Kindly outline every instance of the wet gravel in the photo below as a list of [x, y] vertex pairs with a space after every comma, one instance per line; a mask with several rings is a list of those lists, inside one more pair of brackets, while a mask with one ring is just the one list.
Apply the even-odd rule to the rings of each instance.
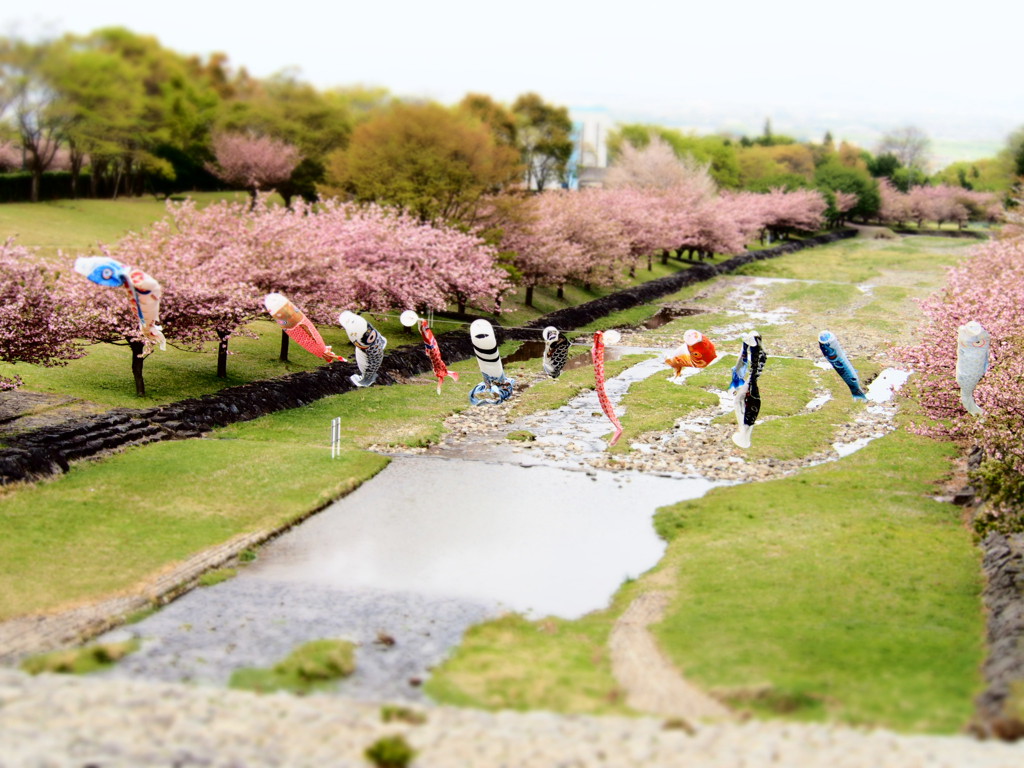
[[337, 685], [337, 692], [351, 698], [425, 701], [421, 686], [431, 670], [460, 640], [467, 627], [500, 613], [498, 605], [468, 600], [367, 589], [348, 590], [301, 583], [239, 578], [193, 591], [142, 621], [104, 634], [96, 643], [140, 639], [142, 647], [99, 676], [110, 678], [134, 678], [224, 686], [237, 668], [273, 666], [303, 643], [326, 638], [346, 639], [356, 644], [356, 672]]

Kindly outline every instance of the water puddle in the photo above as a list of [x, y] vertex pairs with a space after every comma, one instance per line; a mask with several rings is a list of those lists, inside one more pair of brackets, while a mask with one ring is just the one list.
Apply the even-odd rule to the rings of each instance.
[[646, 320], [642, 325], [643, 329], [651, 330], [659, 328], [680, 317], [692, 316], [707, 313], [707, 310], [703, 309], [679, 307], [664, 307], [654, 315]]
[[397, 457], [377, 478], [269, 545], [260, 561], [246, 570], [246, 577], [286, 584], [349, 588], [371, 588], [474, 601], [536, 618], [553, 615], [572, 619], [605, 606], [623, 579], [637, 576], [658, 562], [666, 546], [654, 533], [650, 519], [658, 506], [703, 495], [712, 484], [702, 479], [682, 482], [632, 473], [570, 472], [550, 467], [521, 467], [483, 462], [425, 457]]
[[810, 412], [818, 410], [825, 405], [828, 401], [832, 399], [832, 396], [830, 392], [823, 392], [810, 400], [804, 408], [805, 411]]
[[882, 371], [869, 385], [866, 391], [867, 399], [871, 402], [882, 403], [890, 401], [897, 390], [907, 381], [911, 372], [893, 368], [887, 368]]
[[666, 544], [655, 534], [651, 520], [656, 507], [703, 495], [713, 484], [700, 478], [682, 481], [633, 473], [572, 472], [550, 467], [526, 467], [421, 457], [396, 457], [375, 479], [264, 547], [258, 560], [227, 582], [193, 591], [143, 621], [102, 636], [101, 641], [140, 638], [143, 646], [105, 675], [224, 685], [238, 667], [270, 667], [302, 642], [339, 636], [358, 643], [355, 675], [341, 684], [338, 694], [359, 698], [424, 699], [419, 684], [459, 641], [468, 626], [512, 610], [533, 619], [551, 615], [572, 619], [605, 607], [624, 579], [635, 578], [661, 560]]

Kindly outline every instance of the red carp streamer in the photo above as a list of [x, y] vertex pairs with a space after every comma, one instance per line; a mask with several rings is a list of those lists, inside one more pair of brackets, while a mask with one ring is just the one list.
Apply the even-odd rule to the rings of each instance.
[[596, 390], [603, 411], [615, 427], [615, 433], [608, 446], [614, 446], [622, 434], [623, 429], [615, 413], [611, 402], [605, 390], [604, 355], [605, 348], [602, 331], [594, 332], [593, 346], [591, 351], [594, 367]]
[[308, 318], [303, 317], [301, 321], [293, 327], [284, 329], [286, 334], [293, 340], [313, 355], [322, 359], [329, 363], [337, 361], [345, 362], [345, 357], [332, 352], [331, 346], [327, 346], [318, 331]]
[[448, 370], [441, 356], [438, 343], [431, 329], [427, 320], [420, 320], [420, 331], [425, 346], [424, 351], [432, 363], [434, 375], [438, 378], [437, 392], [440, 396], [443, 381], [446, 376], [450, 377], [457, 382], [459, 378], [458, 372]]
[[333, 352], [330, 346], [326, 345], [321, 335], [311, 321], [295, 305], [280, 294], [268, 294], [264, 301], [271, 315], [289, 337], [311, 354], [328, 362], [345, 361], [344, 357]]

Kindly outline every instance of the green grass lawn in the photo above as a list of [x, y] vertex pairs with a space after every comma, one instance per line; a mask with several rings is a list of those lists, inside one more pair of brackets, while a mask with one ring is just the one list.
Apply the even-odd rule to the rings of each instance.
[[[840, 241], [806, 251], [773, 259], [753, 262], [738, 269], [732, 274], [810, 280], [824, 280], [842, 283], [861, 283], [881, 277], [887, 272], [926, 272], [937, 286], [941, 281], [943, 272], [935, 267], [951, 266], [961, 259], [965, 250], [977, 243], [942, 237], [915, 237], [912, 242], [905, 241], [851, 239]], [[813, 258], [798, 258], [802, 254], [813, 253]]]
[[[0, 240], [15, 236], [17, 245], [38, 248], [43, 256], [52, 256], [59, 250], [69, 253], [85, 253], [95, 249], [97, 242], [111, 244], [130, 231], [142, 231], [166, 214], [165, 200], [151, 196], [113, 200], [84, 199], [48, 201], [37, 203], [0, 203]], [[248, 197], [246, 193], [217, 193], [203, 192], [188, 194], [201, 206], [224, 199], [240, 200]]]
[[960, 522], [957, 508], [930, 500], [931, 487], [946, 471], [950, 448], [900, 430], [833, 464], [819, 466], [791, 478], [712, 491], [706, 498], [662, 509], [656, 521], [659, 532], [672, 542], [664, 567], [672, 569], [680, 589], [656, 636], [687, 677], [741, 706], [757, 702], [750, 689], [766, 685], [773, 693], [761, 702], [800, 702], [788, 714], [800, 719], [831, 719], [912, 731], [954, 732], [964, 726], [972, 711], [972, 698], [979, 690], [984, 627], [980, 609], [980, 557]]

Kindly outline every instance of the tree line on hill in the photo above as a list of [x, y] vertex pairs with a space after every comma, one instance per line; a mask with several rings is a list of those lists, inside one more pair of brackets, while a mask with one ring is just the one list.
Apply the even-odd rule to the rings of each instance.
[[[226, 55], [185, 56], [163, 47], [158, 40], [119, 27], [39, 42], [0, 37], [0, 172], [0, 200], [52, 196], [110, 197], [230, 187], [256, 193], [274, 189], [288, 202], [297, 197], [340, 196], [349, 200], [399, 206], [426, 221], [472, 221], [481, 200], [499, 191], [535, 190], [568, 185], [577, 140], [568, 109], [527, 92], [507, 106], [484, 94], [469, 94], [455, 106], [395, 98], [384, 89], [355, 87], [318, 90], [289, 71], [261, 80], [230, 64]], [[670, 147], [678, 161], [705, 167], [720, 190], [820, 189], [827, 196], [839, 190], [859, 197], [849, 216], [868, 219], [881, 209], [878, 178], [907, 194], [912, 187], [933, 184], [1004, 195], [1024, 172], [1024, 128], [1013, 135], [998, 157], [953, 165], [931, 176], [927, 173], [928, 138], [912, 126], [887, 133], [873, 153], [827, 135], [818, 143], [774, 133], [768, 120], [760, 136], [698, 135], [656, 125], [619, 125], [608, 138], [613, 164], [629, 148], [644, 149], [656, 138]]]

